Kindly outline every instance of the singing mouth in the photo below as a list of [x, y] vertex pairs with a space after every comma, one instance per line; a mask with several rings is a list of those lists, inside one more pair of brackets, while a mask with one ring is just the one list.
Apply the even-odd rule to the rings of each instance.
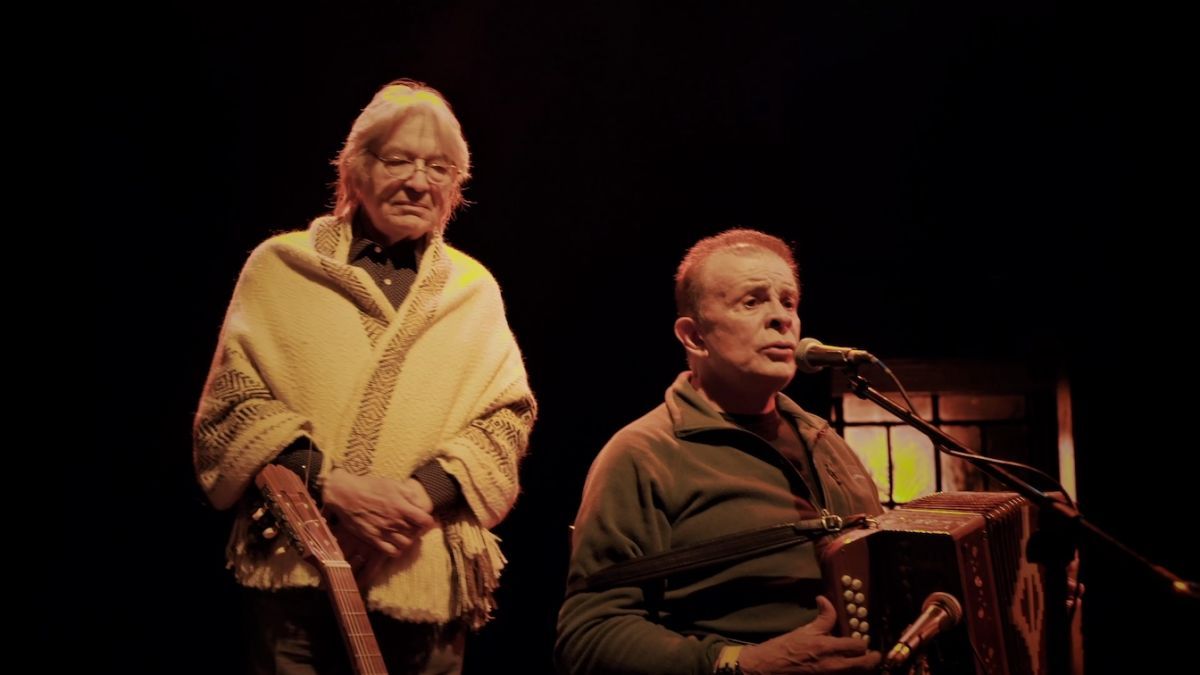
[[786, 361], [790, 361], [794, 359], [795, 355], [795, 346], [788, 344], [778, 344], [765, 346], [759, 352], [771, 360]]

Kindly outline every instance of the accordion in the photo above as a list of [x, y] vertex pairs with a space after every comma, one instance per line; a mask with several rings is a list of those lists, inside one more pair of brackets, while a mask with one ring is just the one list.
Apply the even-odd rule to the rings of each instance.
[[928, 643], [913, 662], [926, 672], [939, 674], [1016, 675], [1056, 675], [1081, 669], [1079, 621], [1070, 621], [1065, 604], [1066, 584], [1063, 545], [1070, 546], [1070, 538], [1046, 525], [1036, 507], [1014, 492], [952, 492], [929, 495], [878, 517], [878, 527], [841, 532], [825, 541], [819, 550], [828, 595], [837, 610], [840, 634], [866, 640], [871, 648], [887, 654], [905, 628], [917, 618], [927, 597], [936, 592], [952, 594], [961, 604], [962, 620]]

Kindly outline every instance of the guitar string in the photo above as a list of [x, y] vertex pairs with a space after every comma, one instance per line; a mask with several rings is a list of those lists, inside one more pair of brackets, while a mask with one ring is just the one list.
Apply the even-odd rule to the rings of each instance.
[[[375, 638], [375, 647], [371, 649], [371, 638], [375, 637], [366, 612], [365, 604], [352, 574], [348, 568], [344, 572], [350, 572], [350, 583], [348, 587], [343, 573], [331, 573], [330, 578], [334, 589], [335, 599], [344, 617], [352, 608], [346, 606], [345, 594], [353, 592], [357, 595], [362, 612], [354, 612], [351, 620], [352, 634], [348, 636], [356, 649], [356, 653], [363, 657], [361, 665], [364, 675], [373, 675], [378, 672], [386, 674], [386, 670], [376, 672], [375, 665], [382, 665], [382, 653]], [[312, 462], [312, 442], [310, 437], [308, 441], [308, 455], [305, 464], [305, 491], [307, 491]], [[325, 520], [318, 509], [318, 519]]]

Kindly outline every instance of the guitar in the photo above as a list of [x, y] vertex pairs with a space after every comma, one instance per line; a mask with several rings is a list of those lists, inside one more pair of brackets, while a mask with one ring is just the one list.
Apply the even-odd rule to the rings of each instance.
[[318, 567], [332, 601], [342, 635], [350, 655], [356, 675], [387, 675], [387, 671], [352, 570], [327, 524], [306, 488], [295, 473], [280, 465], [268, 464], [257, 476], [256, 483], [277, 521], [289, 535], [298, 551]]

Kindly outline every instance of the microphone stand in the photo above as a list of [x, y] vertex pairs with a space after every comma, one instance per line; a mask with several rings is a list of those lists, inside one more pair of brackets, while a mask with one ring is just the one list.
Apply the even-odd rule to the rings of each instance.
[[[1173, 594], [1200, 601], [1200, 583], [1183, 579], [1161, 566], [1155, 564], [1085, 519], [1076, 508], [1036, 488], [1004, 468], [988, 462], [979, 454], [873, 388], [865, 378], [858, 374], [856, 365], [850, 364], [843, 368], [858, 398], [870, 400], [930, 438], [939, 452], [944, 452], [942, 446], [947, 446], [967, 455], [964, 459], [1035, 504], [1041, 513], [1055, 513], [1063, 519], [1073, 533], [1081, 529], [1131, 558], [1148, 569], [1167, 586]], [[1074, 540], [1069, 539], [1070, 551], [1073, 556]]]

